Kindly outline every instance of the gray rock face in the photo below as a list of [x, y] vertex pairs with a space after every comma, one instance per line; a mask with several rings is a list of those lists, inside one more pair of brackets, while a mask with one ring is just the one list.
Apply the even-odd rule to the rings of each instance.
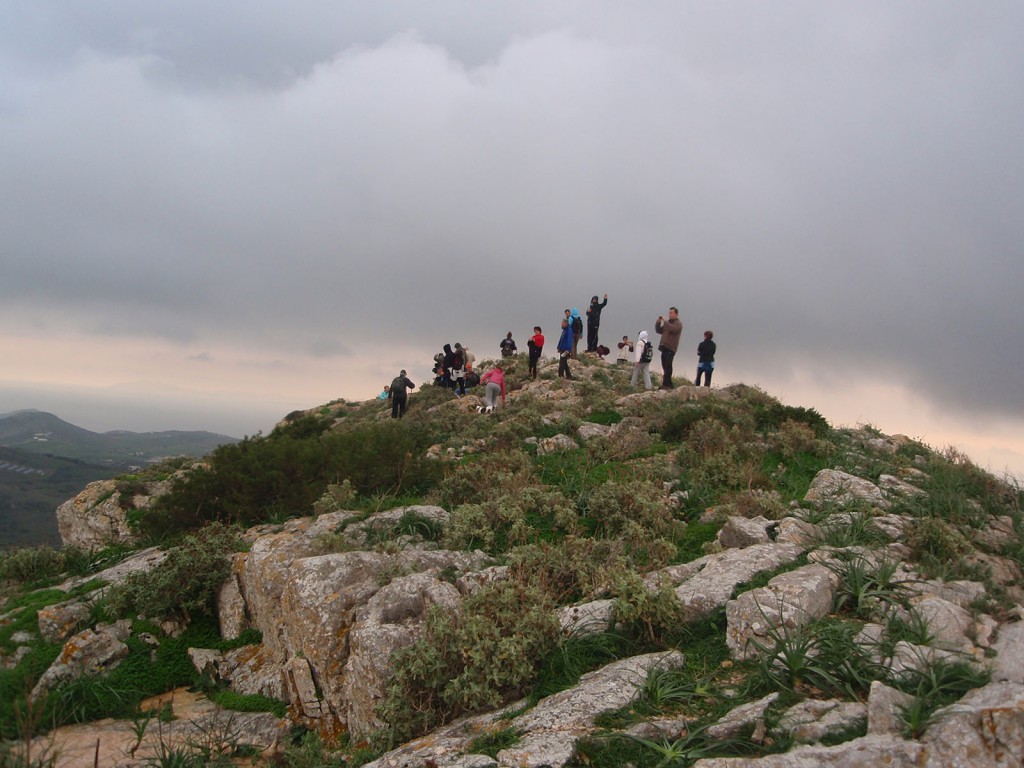
[[783, 715], [776, 731], [790, 734], [796, 743], [816, 743], [828, 736], [863, 724], [868, 718], [867, 706], [857, 702], [846, 702], [838, 700], [817, 700], [809, 699], [788, 709]]
[[40, 608], [37, 613], [40, 636], [48, 643], [62, 643], [84, 624], [92, 612], [89, 606], [84, 600], [76, 599]]
[[138, 538], [128, 525], [126, 509], [147, 509], [156, 498], [166, 493], [170, 487], [170, 481], [147, 483], [145, 494], [134, 495], [131, 499], [123, 499], [117, 488], [117, 481], [112, 479], [98, 481], [88, 484], [82, 492], [59, 506], [56, 511], [59, 533], [64, 546], [76, 546], [86, 549], [98, 548], [117, 543], [134, 543]]
[[556, 767], [565, 765], [574, 754], [576, 739], [590, 731], [598, 714], [623, 707], [633, 701], [652, 670], [677, 668], [683, 664], [685, 658], [677, 650], [634, 657], [615, 662], [583, 676], [574, 688], [547, 697], [531, 710], [511, 721], [510, 726], [524, 735], [518, 744], [498, 753], [498, 764], [527, 768]]
[[761, 516], [749, 518], [733, 516], [728, 518], [725, 524], [718, 533], [717, 539], [722, 548], [742, 548], [758, 544], [766, 544], [770, 542], [768, 530], [775, 524]]
[[130, 634], [130, 623], [125, 621], [112, 625], [102, 625], [94, 629], [86, 629], [73, 636], [66, 642], [57, 658], [39, 679], [32, 692], [32, 698], [36, 699], [61, 684], [88, 675], [96, 675], [114, 668], [129, 652], [128, 646], [123, 642]]
[[586, 443], [595, 438], [600, 437], [607, 437], [612, 431], [612, 426], [604, 425], [588, 422], [582, 422], [578, 429], [578, 434], [581, 440]]
[[685, 620], [689, 621], [708, 615], [716, 609], [726, 604], [738, 584], [748, 581], [759, 572], [774, 570], [797, 559], [804, 550], [800, 545], [772, 543], [757, 545], [705, 556], [685, 565], [668, 567], [654, 572], [645, 577], [645, 583], [651, 589], [657, 589], [664, 578], [677, 585], [675, 593], [683, 608]]
[[748, 591], [726, 605], [727, 628], [726, 642], [732, 656], [737, 659], [753, 659], [760, 655], [757, 644], [772, 647], [772, 634], [780, 634], [828, 614], [832, 606], [835, 575], [820, 564], [814, 564], [776, 576], [763, 588]]
[[1018, 768], [1024, 764], [1024, 685], [1008, 682], [993, 683], [969, 693], [958, 702], [936, 712], [934, 725], [930, 726], [922, 740], [928, 758], [921, 764], [929, 768], [942, 768], [961, 765], [973, 768]]
[[910, 704], [914, 697], [885, 685], [878, 681], [873, 681], [870, 688], [867, 707], [868, 729], [868, 734], [879, 735], [890, 735], [895, 736], [901, 733], [903, 725], [900, 710]]
[[710, 738], [719, 739], [725, 739], [742, 738], [760, 730], [763, 734], [764, 726], [764, 718], [768, 709], [779, 697], [779, 693], [773, 693], [758, 700], [738, 707], [729, 712], [716, 723], [708, 728], [706, 733]]
[[256, 532], [249, 552], [235, 557], [233, 574], [220, 592], [219, 617], [221, 625], [236, 633], [249, 624], [263, 632], [262, 647], [219, 663], [218, 673], [237, 690], [253, 690], [282, 698], [295, 705], [304, 718], [323, 718], [314, 726], [330, 730], [339, 725], [364, 734], [380, 726], [372, 710], [382, 695], [393, 651], [413, 641], [427, 609], [434, 604], [455, 610], [461, 595], [454, 586], [436, 577], [448, 569], [466, 575], [484, 566], [484, 554], [411, 548], [392, 553], [359, 550], [321, 554], [323, 536], [359, 541], [368, 529], [386, 530], [409, 512], [443, 522], [448, 514], [437, 507], [398, 508], [357, 522], [347, 511], [290, 521], [281, 527]]
[[[919, 768], [924, 749], [921, 744], [885, 736], [869, 736], [834, 746], [827, 747], [815, 745], [797, 747], [789, 752], [760, 758], [721, 758], [699, 759], [693, 764], [693, 768], [877, 768]], [[947, 766], [960, 765], [948, 762]]]
[[458, 613], [461, 597], [454, 586], [424, 572], [396, 579], [376, 593], [357, 613], [349, 634], [349, 647], [338, 704], [344, 706], [344, 718], [351, 733], [360, 738], [365, 737], [386, 724], [376, 716], [376, 707], [384, 697], [392, 669], [392, 653], [411, 644], [420, 636], [427, 611], [436, 605], [451, 613]]
[[119, 495], [116, 491], [116, 480], [102, 480], [88, 484], [85, 489], [76, 496], [60, 505], [56, 511], [59, 533], [64, 546], [78, 546], [84, 548], [99, 548], [111, 543], [126, 543], [132, 541], [132, 533], [127, 525], [126, 514], [120, 505]]
[[1017, 623], [1004, 625], [1000, 628], [998, 637], [993, 647], [997, 654], [992, 667], [992, 682], [1007, 681], [1017, 683], [1024, 683], [1024, 622]]
[[882, 492], [874, 483], [851, 474], [833, 469], [823, 469], [813, 478], [804, 500], [819, 502], [830, 502], [842, 506], [858, 501], [862, 501], [883, 509], [888, 508], [889, 504]]
[[611, 629], [614, 621], [614, 600], [604, 599], [573, 606], [567, 606], [558, 610], [558, 614], [561, 630], [564, 635], [587, 635], [601, 633]]
[[938, 597], [926, 596], [913, 603], [913, 609], [927, 624], [933, 640], [932, 645], [937, 648], [969, 651], [974, 647], [970, 639], [973, 634], [975, 626], [974, 618], [964, 608]]
[[569, 436], [563, 434], [559, 434], [548, 438], [544, 438], [537, 441], [537, 451], [538, 455], [546, 455], [554, 453], [560, 453], [577, 449], [579, 447], [575, 441]]

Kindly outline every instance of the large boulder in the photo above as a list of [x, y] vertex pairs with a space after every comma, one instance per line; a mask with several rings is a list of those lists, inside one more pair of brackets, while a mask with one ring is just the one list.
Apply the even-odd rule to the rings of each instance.
[[1024, 686], [1010, 681], [990, 684], [969, 693], [958, 702], [935, 712], [934, 725], [929, 727], [922, 740], [927, 749], [927, 759], [921, 764], [927, 768], [942, 768], [961, 765], [973, 768], [1018, 768], [1024, 764]]
[[671, 584], [675, 584], [675, 594], [682, 607], [685, 621], [689, 621], [709, 615], [718, 608], [726, 604], [738, 584], [748, 581], [758, 573], [774, 570], [797, 559], [804, 550], [802, 546], [790, 543], [755, 544], [739, 550], [732, 550], [705, 556], [687, 564], [672, 566], [653, 572], [645, 577], [645, 583], [651, 590], [656, 589], [666, 580]]
[[[258, 652], [248, 653], [220, 673], [234, 688], [280, 689], [301, 719], [324, 718], [314, 726], [326, 732], [351, 725], [346, 720], [353, 716], [353, 726], [366, 732], [374, 727], [374, 707], [383, 689], [382, 679], [389, 671], [392, 652], [412, 640], [423, 611], [432, 604], [455, 605], [461, 595], [453, 585], [439, 580], [440, 573], [459, 575], [477, 571], [485, 565], [484, 553], [455, 552], [411, 546], [395, 552], [356, 550], [323, 553], [326, 546], [353, 547], [370, 530], [385, 531], [410, 511], [443, 525], [447, 513], [438, 508], [418, 507], [393, 510], [362, 520], [348, 511], [289, 521], [281, 526], [250, 531], [251, 550], [234, 557], [232, 574], [219, 594], [219, 620], [227, 635], [237, 635], [243, 627], [251, 625], [262, 633], [263, 641]], [[418, 607], [394, 621], [387, 603]], [[403, 589], [417, 596], [402, 600]], [[387, 590], [378, 602], [372, 599], [383, 589]], [[348, 674], [355, 675], [357, 682], [346, 683]]]
[[36, 700], [58, 686], [85, 676], [97, 675], [113, 670], [130, 653], [125, 641], [130, 633], [130, 622], [125, 620], [111, 625], [100, 625], [95, 629], [85, 629], [67, 640], [57, 658], [38, 680], [31, 694], [32, 699]]
[[813, 564], [792, 571], [783, 573], [773, 578], [765, 587], [748, 591], [726, 604], [726, 643], [733, 657], [739, 659], [753, 659], [761, 655], [758, 646], [773, 647], [773, 638], [787, 635], [789, 631], [828, 614], [832, 606], [835, 575], [823, 565]]
[[119, 482], [113, 479], [97, 481], [88, 484], [82, 492], [59, 506], [56, 511], [59, 532], [63, 546], [76, 546], [86, 549], [101, 548], [111, 544], [132, 544], [137, 542], [138, 536], [128, 523], [128, 511], [149, 508], [155, 500], [169, 491], [174, 478], [172, 478], [133, 485], [130, 491], [121, 489]]
[[832, 503], [843, 506], [856, 502], [865, 502], [875, 507], [885, 509], [889, 507], [889, 503], [878, 486], [867, 480], [839, 470], [823, 469], [813, 479], [805, 496], [805, 500], [821, 503]]
[[99, 548], [115, 543], [132, 543], [135, 537], [127, 522], [127, 513], [121, 502], [121, 497], [114, 479], [90, 482], [84, 490], [58, 507], [56, 511], [59, 535], [64, 546], [77, 546], [84, 549]]
[[348, 636], [349, 648], [344, 670], [339, 702], [344, 708], [344, 718], [351, 733], [362, 739], [386, 724], [377, 717], [377, 707], [384, 697], [393, 668], [392, 656], [396, 650], [410, 645], [420, 637], [427, 613], [435, 605], [454, 615], [459, 609], [461, 596], [454, 586], [429, 573], [418, 573], [395, 579], [369, 599], [357, 612]]

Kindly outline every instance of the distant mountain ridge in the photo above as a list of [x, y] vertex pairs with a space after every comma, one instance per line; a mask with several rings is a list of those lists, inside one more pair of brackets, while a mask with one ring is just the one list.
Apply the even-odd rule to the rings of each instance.
[[221, 444], [237, 442], [238, 438], [206, 431], [186, 431], [172, 430], [140, 433], [122, 430], [97, 433], [72, 424], [51, 413], [37, 410], [22, 410], [0, 415], [0, 446], [37, 454], [45, 454], [113, 466], [144, 463], [168, 456], [184, 455], [203, 456]]
[[74, 425], [51, 413], [38, 410], [21, 410], [0, 415], [0, 547], [11, 545], [59, 544], [55, 511], [59, 505], [79, 492], [90, 482], [115, 476], [167, 457], [181, 456], [202, 457], [220, 445], [237, 442], [237, 438], [205, 431], [169, 431], [138, 433], [122, 430], [99, 433]]

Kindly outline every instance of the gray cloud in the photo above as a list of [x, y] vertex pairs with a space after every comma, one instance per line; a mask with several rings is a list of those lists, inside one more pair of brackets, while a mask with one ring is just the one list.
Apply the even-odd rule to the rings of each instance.
[[1016, 134], [1024, 119], [1024, 9], [1013, 3], [720, 4], [519, 3], [504, 9], [481, 3], [315, 4], [303, 13], [237, 4], [37, 3], [18, 8], [0, 31], [0, 152], [2, 299], [9, 311], [32, 311], [99, 337], [120, 333], [185, 340], [259, 343], [271, 361], [285, 349], [323, 357], [364, 355], [366, 340], [436, 347], [459, 338], [488, 352], [510, 328], [521, 338], [536, 322], [553, 334], [563, 306], [584, 306], [592, 293], [611, 293], [604, 328], [614, 337], [646, 327], [672, 303], [681, 307], [690, 347], [706, 325], [715, 329], [727, 359], [764, 372], [798, 368], [900, 380], [945, 406], [1023, 418], [1024, 311], [1014, 295], [1022, 277], [1024, 151]]

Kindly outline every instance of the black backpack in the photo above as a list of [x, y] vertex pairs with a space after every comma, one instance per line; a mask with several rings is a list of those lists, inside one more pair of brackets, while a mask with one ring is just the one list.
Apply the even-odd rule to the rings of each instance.
[[647, 342], [643, 342], [645, 345], [640, 357], [640, 363], [650, 363], [653, 358], [653, 346], [648, 340]]

